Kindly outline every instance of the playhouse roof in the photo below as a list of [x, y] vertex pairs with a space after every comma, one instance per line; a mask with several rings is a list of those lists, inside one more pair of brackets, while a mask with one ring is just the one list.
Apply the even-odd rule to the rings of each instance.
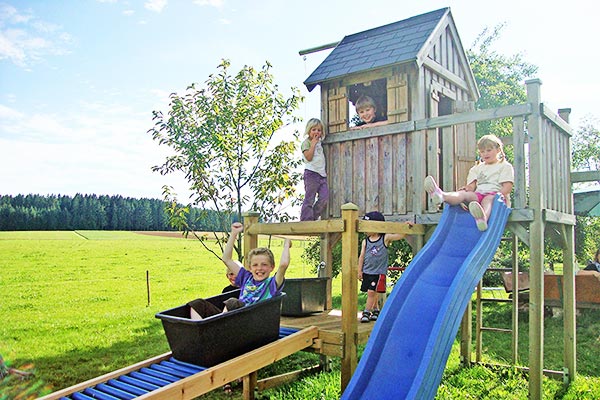
[[[367, 71], [395, 64], [416, 61], [419, 67], [427, 55], [431, 37], [447, 26], [446, 21], [454, 27], [449, 7], [426, 13], [393, 23], [350, 35], [343, 38], [329, 55], [304, 82], [310, 92], [318, 84], [357, 72]], [[464, 55], [463, 49], [457, 34], [455, 34], [455, 43], [460, 54]], [[469, 68], [467, 80], [475, 87], [472, 73]], [[462, 61], [466, 62], [466, 55]]]

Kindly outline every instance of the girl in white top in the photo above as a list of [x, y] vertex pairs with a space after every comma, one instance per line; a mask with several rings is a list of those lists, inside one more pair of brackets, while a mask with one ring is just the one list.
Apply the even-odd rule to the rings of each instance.
[[475, 219], [479, 230], [484, 232], [487, 228], [487, 221], [490, 215], [494, 197], [498, 193], [502, 195], [506, 204], [510, 206], [509, 194], [512, 190], [514, 181], [514, 171], [512, 165], [506, 161], [502, 143], [495, 135], [489, 134], [480, 138], [477, 144], [481, 161], [469, 170], [467, 181], [467, 185], [461, 188], [456, 192], [444, 192], [438, 186], [433, 177], [427, 176], [424, 182], [424, 188], [431, 196], [434, 203], [440, 205], [443, 201], [453, 205], [468, 203], [468, 209]]
[[301, 145], [301, 149], [305, 163], [304, 179], [305, 195], [301, 210], [300, 221], [311, 221], [318, 220], [326, 207], [329, 195], [327, 180], [325, 156], [321, 142], [325, 135], [322, 122], [319, 119], [313, 118], [307, 122], [305, 133], [307, 137]]

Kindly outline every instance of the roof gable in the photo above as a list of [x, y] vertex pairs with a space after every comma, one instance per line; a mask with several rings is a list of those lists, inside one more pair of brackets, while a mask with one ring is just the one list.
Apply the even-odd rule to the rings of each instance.
[[440, 23], [450, 12], [449, 7], [437, 10], [400, 21], [347, 36], [341, 41], [329, 55], [304, 82], [310, 92], [319, 83], [357, 72], [365, 71], [396, 64], [417, 60], [419, 54]]

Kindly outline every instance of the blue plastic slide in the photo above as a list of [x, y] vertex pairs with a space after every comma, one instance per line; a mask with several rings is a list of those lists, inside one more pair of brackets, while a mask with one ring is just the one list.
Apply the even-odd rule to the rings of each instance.
[[350, 382], [343, 394], [341, 399], [434, 399], [463, 314], [475, 288], [489, 264], [500, 242], [510, 210], [497, 196], [495, 200], [488, 228], [485, 232], [478, 231], [472, 216], [459, 206], [445, 206], [440, 222], [430, 239], [409, 265], [389, 296], [375, 325], [362, 357]]

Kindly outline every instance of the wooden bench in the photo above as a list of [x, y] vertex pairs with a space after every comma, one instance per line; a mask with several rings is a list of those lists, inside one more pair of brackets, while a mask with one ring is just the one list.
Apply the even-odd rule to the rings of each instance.
[[[575, 295], [577, 308], [595, 308], [600, 309], [600, 273], [593, 271], [582, 271], [577, 272], [575, 279]], [[545, 305], [553, 307], [562, 307], [563, 303], [563, 293], [562, 289], [563, 275], [558, 275], [550, 274], [544, 276], [544, 293]]]
[[[576, 308], [600, 308], [600, 273], [593, 271], [586, 271], [582, 270], [577, 273], [575, 278], [576, 292]], [[563, 302], [562, 287], [563, 275], [558, 275], [551, 273], [544, 273], [544, 301], [546, 306], [553, 307], [563, 307]], [[518, 287], [520, 295], [520, 301], [528, 301], [529, 280], [529, 276], [527, 272], [519, 272], [518, 283]], [[513, 289], [512, 272], [504, 272], [502, 276], [504, 287], [507, 293], [512, 293]]]

